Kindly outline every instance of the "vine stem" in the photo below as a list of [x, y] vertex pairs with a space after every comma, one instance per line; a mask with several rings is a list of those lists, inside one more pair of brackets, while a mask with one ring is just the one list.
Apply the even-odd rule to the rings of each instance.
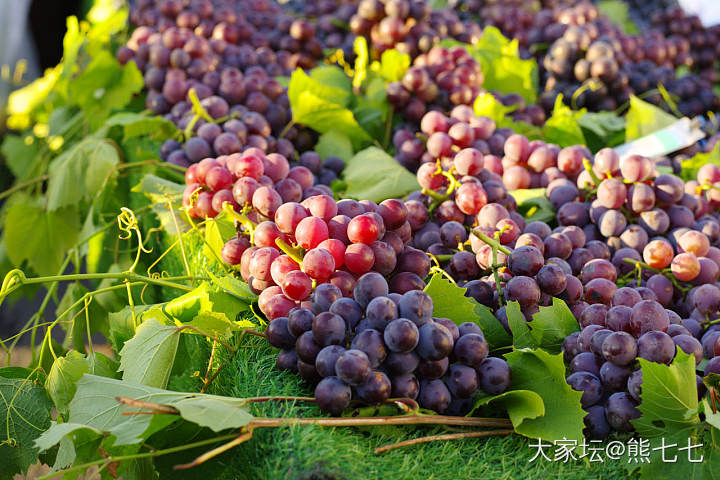
[[50, 178], [49, 175], [46, 174], [26, 181], [16, 185], [0, 193], [0, 199], [3, 199], [24, 188], [47, 180]]
[[379, 447], [374, 450], [375, 455], [388, 451], [403, 447], [436, 441], [442, 441], [493, 436], [496, 435], [508, 435], [513, 433], [513, 429], [503, 429], [499, 430], [479, 431], [448, 434], [444, 434], [421, 437]]
[[492, 247], [494, 246], [499, 251], [506, 255], [510, 255], [511, 251], [505, 247], [497, 240], [491, 238], [477, 229], [473, 229], [471, 233], [484, 242]]
[[304, 256], [304, 253], [301, 249], [293, 247], [282, 239], [278, 238], [274, 241], [279, 249], [289, 256], [302, 268], [302, 264]]
[[118, 456], [109, 456], [109, 457], [49, 473], [49, 474], [39, 478], [38, 480], [48, 480], [62, 476], [67, 473], [78, 471], [82, 471], [92, 466], [103, 464], [108, 464], [128, 460], [155, 457], [178, 452], [208, 445], [230, 439], [235, 438], [237, 435], [233, 433], [188, 444], [150, 452], [126, 455]]

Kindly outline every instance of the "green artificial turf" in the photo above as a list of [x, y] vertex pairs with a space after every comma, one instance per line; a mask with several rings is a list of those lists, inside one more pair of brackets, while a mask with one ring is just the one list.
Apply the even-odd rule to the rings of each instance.
[[[541, 460], [530, 461], [535, 452], [524, 437], [514, 435], [510, 436], [435, 442], [407, 447], [377, 455], [373, 451], [376, 447], [417, 437], [453, 431], [437, 427], [369, 427], [365, 429], [297, 426], [256, 430], [252, 439], [214, 460], [212, 478], [229, 480], [242, 479], [384, 479], [431, 479], [435, 480], [486, 479], [619, 479], [630, 478], [620, 462], [588, 463], [582, 460], [566, 464]], [[254, 337], [246, 341], [229, 365], [216, 379], [209, 392], [216, 394], [239, 397], [248, 397], [272, 395], [312, 396], [312, 390], [295, 374], [279, 371], [275, 366], [276, 351], [262, 339]], [[252, 404], [252, 413], [257, 416], [276, 417], [314, 416], [322, 414], [311, 404], [296, 402], [266, 402]], [[221, 362], [227, 361], [227, 352], [222, 352], [217, 359]], [[188, 459], [201, 452], [184, 453]]]

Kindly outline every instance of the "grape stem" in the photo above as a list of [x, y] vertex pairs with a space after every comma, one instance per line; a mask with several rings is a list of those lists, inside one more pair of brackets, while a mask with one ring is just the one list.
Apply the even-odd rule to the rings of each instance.
[[487, 436], [500, 435], [508, 435], [513, 433], [513, 429], [503, 429], [499, 430], [478, 431], [436, 435], [421, 437], [379, 447], [374, 450], [375, 454], [383, 453], [394, 449], [436, 441], [444, 441], [461, 439], [487, 437]]
[[589, 174], [596, 188], [601, 183], [601, 179], [596, 175], [592, 168], [592, 166], [587, 158], [583, 158], [582, 162], [585, 169]]
[[[511, 251], [505, 247], [497, 240], [489, 237], [477, 229], [473, 229], [471, 234], [473, 234], [485, 243], [495, 248], [506, 255], [510, 255]], [[494, 259], [493, 264], [498, 263]]]
[[278, 238], [274, 241], [278, 248], [290, 257], [302, 268], [302, 263], [304, 255], [304, 250], [300, 247], [293, 247], [281, 238]]

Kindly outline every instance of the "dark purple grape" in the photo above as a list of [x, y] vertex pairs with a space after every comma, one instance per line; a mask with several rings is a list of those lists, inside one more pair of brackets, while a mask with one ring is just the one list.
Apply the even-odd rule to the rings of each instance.
[[380, 404], [384, 402], [390, 397], [391, 389], [391, 384], [389, 379], [385, 373], [376, 371], [372, 371], [367, 379], [361, 384], [356, 386], [355, 390], [359, 398], [365, 402], [372, 404]]
[[606, 406], [606, 414], [608, 422], [614, 429], [620, 432], [631, 432], [635, 430], [630, 420], [638, 418], [641, 414], [631, 396], [624, 392], [618, 392], [611, 395], [608, 399]]
[[336, 374], [335, 365], [340, 355], [346, 351], [345, 348], [339, 345], [329, 345], [331, 346], [324, 347], [318, 354], [315, 361], [315, 366], [320, 376], [325, 377], [333, 376]]
[[449, 390], [454, 397], [465, 398], [472, 397], [478, 388], [478, 377], [475, 369], [465, 365], [452, 365], [447, 373], [445, 382]]
[[567, 377], [567, 382], [574, 390], [582, 392], [581, 401], [583, 408], [589, 407], [597, 403], [602, 398], [603, 392], [602, 384], [599, 378], [592, 374], [587, 372], [576, 372]]
[[420, 392], [417, 398], [417, 400], [421, 407], [429, 409], [443, 414], [450, 404], [451, 400], [451, 395], [444, 382], [440, 380], [430, 380], [421, 382], [420, 387]]
[[341, 414], [343, 410], [349, 406], [352, 396], [352, 392], [350, 386], [346, 385], [339, 377], [333, 376], [328, 376], [319, 382], [315, 389], [315, 399], [320, 409], [333, 415], [337, 416]]
[[351, 343], [351, 348], [364, 352], [370, 361], [371, 368], [378, 368], [387, 355], [387, 350], [383, 341], [383, 337], [381, 333], [374, 329], [368, 328], [357, 334], [353, 339]]
[[363, 351], [352, 349], [346, 351], [339, 356], [335, 365], [335, 369], [337, 376], [350, 385], [356, 386], [361, 384], [370, 376], [371, 370], [370, 362], [367, 356]]
[[512, 380], [512, 374], [508, 363], [501, 359], [496, 357], [487, 357], [476, 369], [480, 383], [480, 388], [486, 393], [490, 395], [497, 395], [505, 392], [510, 387]]

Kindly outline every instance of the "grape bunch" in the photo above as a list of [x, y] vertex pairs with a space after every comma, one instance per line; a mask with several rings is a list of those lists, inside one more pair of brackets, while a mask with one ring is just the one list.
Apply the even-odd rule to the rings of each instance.
[[369, 41], [374, 56], [379, 57], [385, 50], [393, 48], [414, 58], [421, 53], [427, 52], [443, 38], [454, 38], [465, 43], [471, 43], [472, 38], [477, 37], [481, 32], [477, 24], [470, 22], [461, 22], [455, 13], [450, 9], [434, 10], [430, 4], [423, 0], [360, 0], [357, 4], [357, 11], [349, 19], [349, 29], [353, 34], [366, 37]]
[[[289, 162], [284, 155], [277, 153], [266, 154], [264, 150], [256, 147], [249, 147], [241, 153], [206, 158], [189, 166], [185, 174], [186, 187], [183, 196], [183, 206], [188, 208], [189, 216], [196, 218], [213, 218], [221, 212], [226, 201], [235, 211], [247, 211], [250, 222], [257, 222], [272, 218], [281, 205], [290, 202], [297, 202], [314, 195], [332, 195], [331, 190], [325, 185], [316, 183], [323, 180], [328, 183], [342, 171], [344, 164], [338, 157], [328, 157], [324, 163], [316, 152], [308, 151], [299, 156], [298, 162]], [[238, 263], [233, 255], [228, 253], [227, 261], [232, 264]]]
[[308, 307], [294, 307], [284, 316], [273, 318], [266, 331], [266, 338], [271, 345], [281, 349], [277, 358], [278, 368], [299, 373], [306, 381], [315, 384], [315, 400], [322, 410], [337, 416], [350, 406], [353, 398], [364, 404], [380, 404], [391, 398], [409, 398], [417, 401], [420, 406], [437, 412], [455, 415], [466, 415], [473, 406], [472, 397], [478, 390], [493, 395], [503, 393], [511, 384], [511, 370], [503, 359], [488, 356], [489, 348], [482, 331], [476, 324], [469, 322], [458, 325], [447, 319], [433, 317], [433, 301], [427, 294], [419, 290], [412, 290], [402, 294], [389, 292], [389, 285], [380, 273], [372, 272], [361, 275], [349, 297], [331, 282], [317, 286]]

